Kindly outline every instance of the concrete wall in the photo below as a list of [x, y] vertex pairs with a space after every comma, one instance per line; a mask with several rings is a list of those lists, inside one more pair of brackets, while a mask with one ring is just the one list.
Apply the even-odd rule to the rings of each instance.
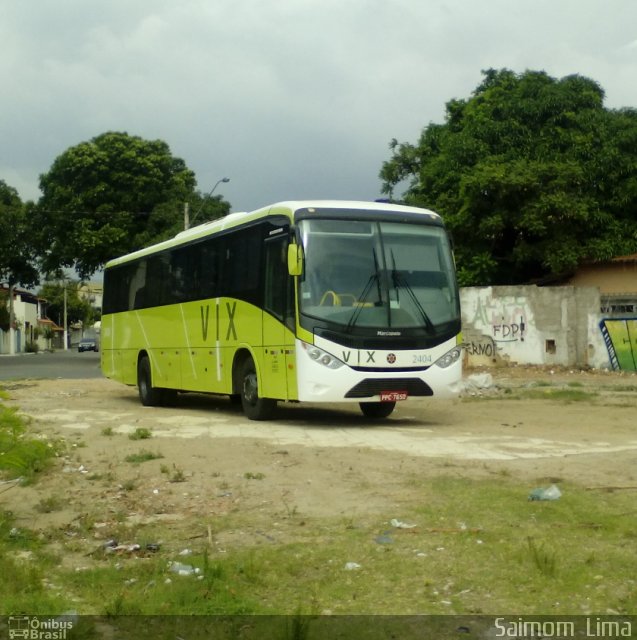
[[571, 287], [497, 286], [480, 288], [465, 288], [461, 290], [461, 299], [466, 365], [492, 365], [504, 362], [522, 364], [609, 367], [608, 351], [599, 327], [600, 317], [600, 293], [598, 287]]

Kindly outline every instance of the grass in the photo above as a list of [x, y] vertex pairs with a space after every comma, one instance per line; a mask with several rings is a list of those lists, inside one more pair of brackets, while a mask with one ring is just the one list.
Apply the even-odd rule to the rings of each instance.
[[133, 440], [137, 440], [148, 439], [152, 437], [152, 433], [150, 429], [142, 427], [137, 427], [135, 431], [129, 434], [129, 439]]
[[248, 472], [244, 473], [244, 478], [248, 480], [261, 480], [265, 478], [265, 474], [261, 472]]
[[168, 477], [171, 483], [178, 483], [186, 481], [186, 476], [184, 471], [173, 463], [172, 467], [172, 471], [167, 465], [163, 464], [160, 467], [160, 472]]
[[594, 399], [598, 396], [597, 392], [584, 390], [577, 388], [547, 388], [539, 389], [529, 388], [518, 390], [516, 397], [524, 399], [533, 399], [550, 400], [564, 402], [576, 402], [589, 401]]
[[[637, 604], [637, 562], [626, 550], [637, 538], [634, 528], [634, 496], [627, 492], [597, 493], [573, 486], [562, 486], [563, 497], [553, 502], [528, 502], [528, 488], [509, 478], [485, 481], [443, 477], [422, 483], [422, 498], [396, 513], [360, 518], [309, 519], [295, 514], [255, 524], [253, 512], [228, 514], [223, 521], [199, 516], [189, 520], [178, 541], [174, 529], [153, 527], [117, 530], [142, 543], [152, 540], [170, 540], [155, 554], [97, 555], [84, 571], [53, 564], [39, 538], [25, 530], [20, 540], [9, 538], [10, 523], [0, 529], [0, 549], [6, 563], [16, 548], [31, 550], [38, 562], [9, 567], [9, 576], [21, 571], [23, 609], [40, 608], [43, 602], [58, 602], [56, 612], [68, 608], [105, 615], [178, 614], [369, 614], [373, 613], [414, 614], [573, 614], [635, 611]], [[3, 580], [0, 591], [2, 613], [13, 613], [5, 598], [15, 605], [12, 582]], [[169, 563], [176, 561], [200, 568], [200, 576], [182, 576], [170, 572]], [[211, 526], [225, 541], [221, 547], [207, 536], [192, 535]], [[187, 539], [199, 540], [192, 555], [180, 558], [178, 551]], [[60, 593], [44, 593], [40, 585], [43, 576], [61, 588]], [[393, 528], [389, 521], [393, 517], [418, 525], [412, 529]], [[356, 563], [360, 568], [346, 570], [347, 563]], [[83, 553], [77, 563], [87, 564]]]
[[125, 457], [125, 461], [131, 463], [135, 464], [139, 464], [144, 462], [163, 458], [164, 456], [159, 452], [153, 452], [143, 449], [136, 453], [130, 454]]
[[53, 496], [53, 495], [41, 499], [35, 506], [36, 511], [43, 513], [51, 513], [58, 510], [62, 509], [65, 503], [64, 499], [60, 496]]
[[[548, 614], [557, 615], [631, 613], [637, 611], [637, 561], [630, 551], [636, 543], [634, 491], [593, 491], [561, 481], [562, 498], [551, 502], [528, 502], [527, 495], [536, 486], [547, 486], [557, 479], [538, 478], [532, 485], [520, 483], [514, 474], [502, 472], [486, 481], [443, 474], [433, 479], [424, 473], [396, 479], [398, 495], [403, 482], [405, 496], [417, 494], [411, 503], [403, 498], [393, 513], [312, 518], [284, 500], [255, 511], [238, 506], [225, 513], [191, 513], [183, 521], [128, 523], [128, 501], [137, 505], [137, 481], [126, 481], [116, 503], [96, 504], [65, 532], [36, 532], [22, 526], [10, 513], [0, 512], [0, 615], [57, 614], [70, 610], [108, 616], [130, 616], [160, 614], [167, 616], [287, 614], [286, 629], [275, 637], [308, 638], [308, 616], [320, 614]], [[38, 461], [5, 470], [20, 475], [30, 467], [34, 474], [46, 468], [52, 447], [31, 438], [21, 416], [0, 404], [1, 460], [19, 444], [22, 459]], [[99, 541], [111, 538], [140, 544], [140, 551], [106, 554]], [[47, 490], [34, 510], [46, 515], [62, 507], [64, 502]], [[160, 471], [169, 483], [186, 479], [182, 468], [161, 464]], [[173, 561], [199, 568], [199, 575], [178, 575], [169, 569]], [[143, 450], [126, 458], [127, 463], [139, 464], [162, 456]], [[519, 392], [582, 392], [580, 388], [541, 387]], [[411, 529], [394, 528], [391, 518], [418, 525]], [[263, 473], [245, 472], [244, 480], [264, 480]], [[179, 627], [173, 636], [199, 637]], [[227, 635], [214, 633], [214, 637], [243, 637], [230, 628]], [[194, 553], [183, 558], [178, 552], [187, 545]], [[160, 542], [158, 551], [146, 551], [150, 543]], [[172, 624], [172, 618], [157, 618], [157, 624]], [[147, 618], [148, 633], [156, 620]]]
[[51, 459], [56, 453], [55, 443], [30, 437], [27, 434], [27, 425], [23, 417], [19, 415], [15, 408], [8, 407], [1, 402], [2, 399], [7, 399], [4, 392], [0, 395], [0, 475], [6, 479], [21, 478], [26, 482], [32, 481], [36, 475], [46, 469]]
[[530, 385], [525, 387], [505, 388], [498, 394], [482, 396], [468, 396], [463, 398], [463, 402], [472, 402], [490, 400], [499, 400], [503, 399], [514, 400], [542, 400], [555, 401], [563, 403], [586, 402], [593, 402], [597, 400], [600, 394], [596, 391], [586, 390], [580, 382], [569, 382], [565, 387], [557, 387], [552, 383], [544, 381], [537, 381]]

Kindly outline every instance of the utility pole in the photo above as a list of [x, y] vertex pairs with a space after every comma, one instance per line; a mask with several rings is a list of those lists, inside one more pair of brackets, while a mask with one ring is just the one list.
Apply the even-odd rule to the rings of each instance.
[[184, 206], [184, 230], [188, 230], [190, 228], [189, 213], [189, 203], [185, 201]]

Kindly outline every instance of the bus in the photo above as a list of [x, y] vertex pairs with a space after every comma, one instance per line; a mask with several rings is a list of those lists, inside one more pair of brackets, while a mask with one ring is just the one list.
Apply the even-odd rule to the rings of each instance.
[[251, 420], [269, 420], [278, 401], [322, 403], [358, 403], [365, 417], [385, 419], [399, 402], [418, 397], [454, 398], [460, 391], [462, 373], [460, 304], [451, 245], [440, 215], [425, 209], [379, 202], [299, 201], [278, 203], [250, 212], [235, 213], [181, 232], [173, 238], [108, 262], [104, 272], [101, 365], [104, 376], [137, 387], [143, 406], [170, 405], [181, 391], [229, 395]]

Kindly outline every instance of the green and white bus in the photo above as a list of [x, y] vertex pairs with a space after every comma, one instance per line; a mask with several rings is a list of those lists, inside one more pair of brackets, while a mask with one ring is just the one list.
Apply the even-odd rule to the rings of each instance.
[[377, 202], [303, 201], [278, 203], [252, 212], [233, 214], [180, 233], [171, 239], [108, 262], [104, 275], [101, 365], [105, 376], [137, 387], [143, 405], [169, 404], [179, 391], [224, 394], [241, 403], [246, 416], [255, 420], [269, 419], [278, 400], [323, 403], [358, 402], [366, 417], [388, 417], [397, 402], [415, 397], [453, 397], [461, 390], [461, 325], [459, 297], [450, 242], [439, 214], [427, 210]]

